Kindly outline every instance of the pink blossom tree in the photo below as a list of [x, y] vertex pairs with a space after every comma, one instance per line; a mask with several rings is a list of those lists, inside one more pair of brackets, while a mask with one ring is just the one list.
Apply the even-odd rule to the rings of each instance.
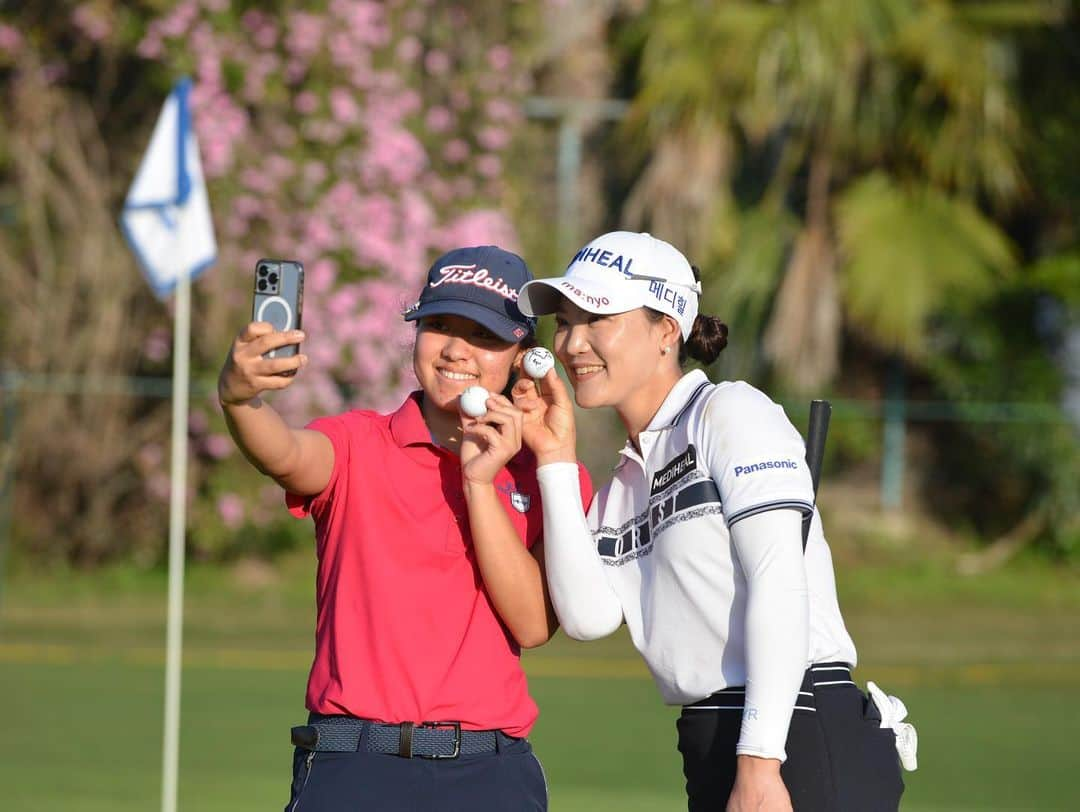
[[[118, 207], [169, 84], [185, 73], [194, 79], [192, 104], [219, 242], [219, 262], [196, 284], [192, 364], [206, 392], [234, 333], [249, 319], [254, 263], [262, 256], [300, 259], [307, 273], [303, 319], [311, 363], [290, 391], [276, 395], [276, 404], [294, 423], [349, 407], [392, 408], [413, 385], [409, 360], [412, 332], [400, 312], [415, 299], [431, 260], [450, 247], [491, 242], [515, 249], [519, 242], [504, 205], [508, 148], [522, 122], [520, 98], [528, 87], [527, 72], [517, 56], [545, 3], [433, 0], [317, 0], [307, 3], [194, 0], [136, 5], [113, 0], [64, 4], [63, 11], [49, 17], [0, 9], [0, 78], [14, 82], [29, 65], [38, 83], [61, 97], [88, 99], [96, 106], [103, 141], [115, 152], [109, 163], [91, 167]], [[228, 442], [210, 393], [192, 411], [191, 541], [204, 554], [225, 550], [244, 526], [281, 517], [280, 494], [265, 488]], [[133, 373], [167, 375], [171, 350], [167, 316], [146, 291], [138, 294], [142, 316], [128, 324], [127, 344], [138, 356]], [[157, 406], [140, 411], [156, 420], [154, 431], [147, 426], [128, 462], [145, 496], [159, 501], [168, 488], [164, 436], [157, 430], [165, 416]], [[131, 259], [107, 264], [113, 273], [136, 274]]]
[[[252, 267], [260, 256], [298, 258], [307, 270], [303, 320], [311, 363], [294, 386], [276, 397], [276, 405], [295, 421], [357, 405], [377, 409], [393, 408], [414, 384], [409, 361], [412, 332], [400, 312], [414, 300], [433, 256], [458, 245], [493, 243], [516, 249], [516, 230], [498, 207], [503, 191], [503, 155], [520, 120], [519, 97], [527, 85], [506, 42], [479, 34], [481, 20], [506, 4], [340, 0], [306, 4], [302, 11], [257, 6], [236, 14], [226, 4], [185, 0], [149, 23], [137, 51], [188, 70], [194, 79], [193, 110], [219, 230], [220, 263], [202, 286], [202, 295], [229, 301], [234, 331], [246, 321]], [[219, 518], [235, 525], [241, 515], [230, 492], [215, 495]], [[199, 441], [202, 452], [220, 461], [221, 443], [212, 435]]]

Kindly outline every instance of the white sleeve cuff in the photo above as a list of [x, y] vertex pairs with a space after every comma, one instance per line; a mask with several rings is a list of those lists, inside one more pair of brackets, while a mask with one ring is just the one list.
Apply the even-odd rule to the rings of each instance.
[[588, 527], [581, 496], [578, 465], [574, 463], [551, 463], [538, 467], [537, 474], [543, 509], [544, 528], [543, 532], [546, 575], [552, 602], [561, 625], [570, 637], [580, 640], [598, 639], [614, 632], [623, 621], [622, 607], [605, 574]]

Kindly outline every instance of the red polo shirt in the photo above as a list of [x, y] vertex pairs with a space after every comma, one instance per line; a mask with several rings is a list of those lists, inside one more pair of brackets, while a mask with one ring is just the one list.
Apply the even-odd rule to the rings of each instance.
[[[330, 482], [320, 495], [305, 498], [289, 493], [286, 500], [293, 515], [314, 517], [318, 554], [316, 650], [306, 694], [307, 709], [324, 714], [347, 714], [387, 722], [460, 721], [466, 729], [500, 729], [512, 736], [527, 736], [538, 714], [519, 661], [520, 650], [497, 616], [483, 586], [472, 546], [458, 455], [433, 444], [415, 392], [393, 415], [357, 410], [313, 421], [308, 427], [326, 434], [334, 446], [335, 462]], [[524, 449], [497, 475], [495, 486], [517, 533], [528, 548], [541, 538], [542, 514], [533, 455]], [[583, 501], [587, 505], [592, 492], [586, 471], [582, 468]]]

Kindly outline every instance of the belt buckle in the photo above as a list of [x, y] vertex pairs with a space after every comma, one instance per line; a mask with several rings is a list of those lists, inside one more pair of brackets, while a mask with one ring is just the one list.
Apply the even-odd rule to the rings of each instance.
[[430, 755], [424, 755], [416, 754], [420, 757], [435, 760], [454, 759], [460, 755], [461, 747], [461, 723], [456, 721], [454, 722], [421, 722], [420, 727], [435, 729], [450, 729], [455, 732], [453, 753], [447, 754], [442, 754], [434, 753]]

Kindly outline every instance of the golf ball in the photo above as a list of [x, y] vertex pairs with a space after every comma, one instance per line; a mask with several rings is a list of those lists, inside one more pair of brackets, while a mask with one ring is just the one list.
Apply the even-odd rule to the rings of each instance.
[[554, 365], [554, 356], [548, 349], [541, 347], [533, 347], [526, 352], [522, 362], [524, 371], [531, 377], [535, 379], [543, 378]]
[[462, 412], [470, 417], [477, 418], [483, 417], [487, 412], [486, 401], [491, 395], [485, 388], [478, 386], [470, 386], [461, 393], [460, 398], [460, 407]]

